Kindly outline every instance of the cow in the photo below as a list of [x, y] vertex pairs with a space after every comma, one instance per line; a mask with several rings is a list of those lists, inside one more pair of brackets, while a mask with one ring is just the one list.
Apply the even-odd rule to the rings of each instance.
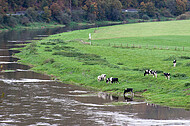
[[150, 74], [150, 70], [148, 69], [149, 70], [145, 70], [144, 75], [145, 77], [145, 75], [149, 75]]
[[118, 78], [109, 77], [111, 78], [107, 78], [106, 83], [110, 83], [108, 82], [115, 83], [119, 83]]
[[154, 75], [157, 79], [157, 72], [150, 69], [151, 70], [147, 69], [149, 70], [145, 70], [144, 75], [145, 76], [146, 75], [150, 75], [148, 74], [153, 75], [154, 78]]
[[173, 66], [176, 67], [176, 60], [173, 61]]
[[123, 96], [125, 97], [125, 94], [129, 92], [133, 93], [132, 94], [132, 96], [134, 96], [133, 89], [134, 88], [128, 88], [124, 90]]
[[166, 79], [170, 80], [170, 73], [163, 73], [166, 78]]
[[101, 76], [98, 76], [98, 81], [100, 81], [104, 80], [104, 82], [106, 78], [106, 74], [102, 74]]
[[96, 77], [98, 78], [98, 81], [102, 81], [104, 78], [101, 76]]
[[157, 72], [155, 71], [151, 71], [151, 73], [153, 76], [154, 78], [154, 75], [157, 79]]
[[101, 76], [102, 76], [105, 82], [106, 79], [106, 74], [102, 74]]

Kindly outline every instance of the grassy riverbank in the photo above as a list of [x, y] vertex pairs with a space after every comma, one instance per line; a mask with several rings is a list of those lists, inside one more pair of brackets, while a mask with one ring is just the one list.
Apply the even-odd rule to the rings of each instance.
[[66, 25], [62, 25], [55, 23], [46, 23], [42, 22], [44, 23], [37, 22], [33, 22], [35, 23], [31, 23], [26, 26], [22, 25], [17, 25], [13, 28], [9, 27], [2, 29], [0, 29], [0, 32], [5, 31], [11, 30], [15, 30], [30, 29], [36, 29], [51, 28], [59, 27], [63, 27]]
[[[64, 33], [53, 35], [40, 41], [37, 41], [27, 46], [21, 53], [17, 54], [22, 60], [23, 63], [33, 65], [32, 69], [38, 72], [42, 72], [50, 75], [66, 83], [81, 85], [116, 94], [121, 94], [125, 88], [134, 88], [136, 94], [140, 92], [145, 97], [147, 102], [152, 102], [158, 104], [174, 107], [183, 107], [189, 109], [190, 107], [190, 41], [190, 21], [171, 21], [169, 22], [156, 22], [132, 24], [121, 25], [88, 29], [86, 30], [80, 30]], [[107, 84], [104, 82], [97, 82], [97, 76], [105, 73], [109, 77], [118, 77], [120, 82], [119, 84]], [[144, 76], [143, 74], [145, 69], [152, 69], [158, 71], [158, 78], [154, 78], [151, 76]], [[84, 44], [82, 42], [89, 42], [88, 37], [89, 32], [92, 34], [92, 45]], [[167, 80], [163, 75], [163, 72], [171, 72], [171, 79]], [[172, 63], [175, 58], [177, 61], [177, 67], [174, 68]]]

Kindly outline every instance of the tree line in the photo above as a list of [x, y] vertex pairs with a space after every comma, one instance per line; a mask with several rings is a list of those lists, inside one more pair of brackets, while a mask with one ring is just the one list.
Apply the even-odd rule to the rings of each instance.
[[[164, 17], [174, 17], [182, 14], [190, 10], [190, 0], [0, 0], [0, 23], [9, 26], [14, 27], [15, 23], [19, 23], [25, 25], [26, 25], [30, 22], [48, 22], [55, 21], [61, 24], [68, 24], [72, 21], [76, 22], [91, 21], [91, 22], [96, 21], [108, 20], [112, 21], [125, 20], [132, 18], [153, 18], [158, 19], [163, 16]], [[138, 10], [138, 13], [123, 13], [122, 9], [126, 10], [132, 8]], [[8, 14], [13, 14], [19, 11], [25, 11], [24, 15], [19, 17], [7, 15]], [[0, 25], [0, 28], [4, 26]]]

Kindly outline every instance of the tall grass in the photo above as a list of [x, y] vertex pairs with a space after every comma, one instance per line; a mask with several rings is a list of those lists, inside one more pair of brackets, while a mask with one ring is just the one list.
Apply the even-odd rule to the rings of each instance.
[[[81, 85], [99, 90], [105, 91], [119, 95], [121, 95], [125, 88], [133, 88], [136, 93], [141, 92], [147, 101], [174, 107], [183, 107], [190, 108], [190, 84], [189, 86], [190, 78], [190, 52], [190, 42], [188, 42], [190, 33], [189, 27], [190, 21], [173, 21], [171, 22], [160, 22], [132, 24], [95, 28], [84, 30], [80, 30], [54, 35], [40, 41], [35, 48], [37, 52], [34, 54], [28, 51], [29, 46], [18, 55], [23, 63], [30, 63], [34, 65], [34, 70], [56, 76], [59, 79], [63, 82]], [[155, 47], [153, 46], [172, 47], [185, 47], [185, 51], [181, 50], [168, 50], [148, 48], [116, 48], [108, 45], [121, 44], [122, 42], [122, 46], [129, 44], [140, 44], [143, 46]], [[105, 73], [109, 77], [118, 77], [120, 84], [108, 84], [104, 82], [97, 82], [97, 76], [102, 74]], [[158, 78], [154, 78], [151, 76], [144, 76], [143, 74], [145, 69], [152, 69], [158, 71]], [[92, 33], [92, 45], [83, 44], [83, 42], [89, 42], [88, 37], [88, 33]], [[167, 72], [171, 73], [171, 78], [169, 81], [164, 77], [163, 72]], [[177, 65], [174, 69], [172, 61], [177, 58]], [[98, 46], [94, 44], [98, 42]], [[30, 54], [26, 56], [29, 52]]]

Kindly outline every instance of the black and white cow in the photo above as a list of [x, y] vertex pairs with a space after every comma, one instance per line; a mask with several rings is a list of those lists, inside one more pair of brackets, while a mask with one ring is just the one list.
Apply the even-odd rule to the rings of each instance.
[[173, 66], [176, 67], [176, 60], [173, 61]]
[[150, 70], [148, 69], [149, 70], [145, 70], [144, 75], [145, 77], [145, 75], [149, 75], [150, 74]]
[[150, 75], [148, 74], [153, 75], [154, 78], [154, 75], [157, 79], [157, 72], [150, 69], [151, 70], [147, 69], [149, 70], [145, 70], [144, 75], [145, 76], [146, 75]]
[[97, 77], [98, 81], [101, 81], [106, 79], [106, 74], [102, 74], [102, 75]]
[[154, 78], [154, 75], [157, 79], [157, 72], [156, 71], [152, 71], [151, 69], [151, 74], [152, 74]]
[[133, 92], [133, 88], [128, 88], [126, 89], [125, 89], [123, 94], [125, 97], [125, 93], [131, 92], [132, 94]]
[[166, 79], [170, 80], [170, 73], [164, 73], [164, 75], [166, 78]]
[[118, 78], [109, 77], [111, 78], [107, 78], [106, 83], [110, 83], [108, 82], [115, 83], [119, 83]]

